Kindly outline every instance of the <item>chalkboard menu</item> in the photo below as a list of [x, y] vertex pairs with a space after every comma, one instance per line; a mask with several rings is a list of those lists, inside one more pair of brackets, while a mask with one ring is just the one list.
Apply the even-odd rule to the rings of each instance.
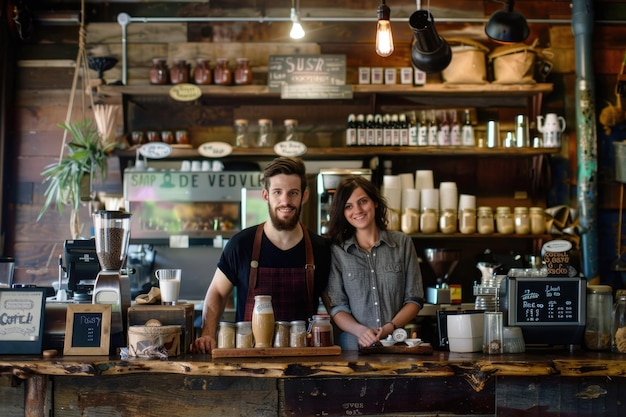
[[509, 277], [508, 299], [509, 305], [509, 325], [539, 326], [554, 325], [579, 325], [584, 324], [586, 311], [586, 280], [579, 277], [569, 278], [531, 278]]
[[109, 304], [70, 304], [67, 306], [66, 325], [66, 332], [64, 344], [64, 355], [104, 355], [109, 353], [110, 342], [111, 316], [112, 306]]
[[345, 85], [346, 77], [346, 55], [340, 55], [322, 54], [320, 55], [280, 55], [270, 56], [268, 71], [268, 91], [273, 92], [281, 92], [283, 98], [321, 99], [336, 98], [352, 98], [352, 88]]

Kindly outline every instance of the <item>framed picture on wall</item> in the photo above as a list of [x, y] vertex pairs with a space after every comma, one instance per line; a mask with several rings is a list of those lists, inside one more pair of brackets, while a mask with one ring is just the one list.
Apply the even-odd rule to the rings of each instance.
[[14, 289], [2, 288], [0, 292], [0, 354], [41, 354], [42, 350], [43, 328], [43, 322], [45, 306], [45, 288], [26, 288]]
[[70, 304], [67, 308], [65, 341], [64, 342], [64, 355], [109, 355], [111, 324], [111, 312], [112, 308], [110, 304]]

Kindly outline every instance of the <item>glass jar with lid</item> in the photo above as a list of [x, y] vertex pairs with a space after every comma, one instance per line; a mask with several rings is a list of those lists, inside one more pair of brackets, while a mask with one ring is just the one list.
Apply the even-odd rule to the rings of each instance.
[[169, 71], [166, 60], [162, 58], [153, 58], [153, 65], [150, 71], [149, 76], [150, 84], [155, 85], [164, 85], [169, 83]]
[[251, 321], [244, 321], [242, 322], [237, 322], [236, 325], [237, 328], [236, 333], [236, 348], [252, 348], [254, 345], [252, 331], [252, 325]]
[[290, 322], [282, 321], [275, 321], [274, 339], [273, 346], [276, 347], [289, 347], [290, 341]]
[[514, 215], [515, 233], [521, 235], [525, 235], [530, 233], [530, 224], [529, 211], [527, 207], [514, 207]]
[[458, 220], [459, 224], [459, 231], [463, 234], [472, 234], [476, 232], [477, 225], [476, 210], [473, 208], [465, 208], [459, 212], [459, 216]]
[[420, 216], [420, 229], [422, 233], [430, 234], [431, 233], [436, 233], [438, 229], [438, 225], [437, 210], [430, 208], [424, 209]]
[[309, 342], [309, 346], [316, 347], [322, 347], [331, 346], [334, 344], [333, 339], [333, 330], [329, 315], [325, 314], [321, 314], [319, 315], [314, 315], [310, 321], [309, 334], [310, 335]]
[[272, 128], [272, 121], [269, 119], [259, 119], [258, 122], [258, 130], [259, 128], [258, 134], [257, 147], [269, 147], [273, 145], [271, 136]]
[[245, 119], [235, 119], [235, 143], [236, 147], [248, 147], [249, 144], [248, 139], [248, 121]]
[[218, 341], [217, 339], [218, 348], [235, 348], [236, 344], [236, 327], [234, 323], [228, 322], [220, 322], [218, 326]]
[[284, 136], [284, 141], [297, 141], [298, 139], [298, 135], [297, 131], [298, 121], [294, 119], [285, 119], [284, 122], [285, 131]]
[[176, 59], [170, 71], [170, 80], [172, 84], [188, 83], [189, 79], [189, 67], [185, 60], [181, 59]]
[[295, 321], [291, 321], [290, 326], [290, 338], [289, 347], [306, 347], [307, 341], [307, 335], [306, 324], [304, 320], [297, 320]]
[[503, 234], [512, 234], [515, 230], [514, 219], [510, 207], [502, 206], [496, 208], [496, 229], [498, 233]]
[[196, 65], [193, 76], [195, 84], [200, 85], [207, 85], [211, 84], [212, 80], [212, 72], [210, 66], [210, 60], [203, 58], [197, 58], [196, 61]]
[[232, 85], [232, 73], [229, 67], [229, 63], [228, 59], [224, 58], [217, 58], [215, 67], [213, 73], [214, 83], [217, 85]]
[[482, 206], [478, 208], [477, 217], [477, 230], [479, 234], [490, 234], [494, 233], [494, 221], [493, 212], [491, 208], [492, 207]]
[[451, 234], [457, 232], [457, 215], [456, 210], [452, 209], [445, 209], [441, 211], [439, 222], [439, 229], [441, 233], [446, 234]]
[[591, 350], [610, 350], [612, 335], [611, 321], [613, 306], [612, 286], [607, 285], [587, 285], [587, 300], [586, 323], [584, 337], [586, 347]]
[[545, 212], [543, 208], [539, 207], [531, 207], [529, 210], [530, 228], [531, 234], [535, 235], [542, 234], [546, 232], [546, 225]]
[[626, 353], [626, 290], [618, 290], [616, 294], [616, 298], [612, 313], [612, 351], [616, 353]]

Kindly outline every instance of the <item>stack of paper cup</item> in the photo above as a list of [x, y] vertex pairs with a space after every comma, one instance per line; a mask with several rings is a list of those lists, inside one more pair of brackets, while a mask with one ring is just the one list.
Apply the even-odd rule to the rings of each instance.
[[414, 188], [415, 181], [412, 173], [401, 173], [403, 174], [399, 174], [399, 176], [401, 184], [401, 188], [404, 189], [410, 189]]
[[434, 189], [434, 185], [433, 172], [432, 170], [417, 170], [415, 180], [415, 188], [420, 190], [427, 189]]
[[411, 209], [418, 213], [420, 209], [420, 190], [412, 188], [407, 188], [402, 190], [402, 213], [407, 209]]
[[401, 209], [402, 205], [402, 189], [398, 187], [384, 187], [382, 195], [385, 199], [387, 203], [388, 208], [392, 209], [399, 213]]
[[428, 209], [432, 209], [438, 212], [439, 208], [439, 190], [434, 188], [428, 189], [421, 189], [420, 194], [420, 200], [421, 210], [424, 211]]
[[439, 189], [439, 204], [441, 210], [453, 210], [456, 214], [458, 207], [458, 196], [457, 187], [455, 182], [441, 182]]
[[461, 212], [465, 209], [476, 209], [476, 196], [472, 195], [462, 194], [460, 194], [459, 199], [459, 212]]

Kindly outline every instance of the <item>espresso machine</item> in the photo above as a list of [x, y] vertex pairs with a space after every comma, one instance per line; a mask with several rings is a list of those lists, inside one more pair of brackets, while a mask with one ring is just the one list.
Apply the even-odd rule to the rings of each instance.
[[94, 231], [96, 252], [101, 268], [96, 277], [93, 292], [93, 304], [112, 304], [111, 328], [112, 347], [125, 346], [125, 335], [127, 310], [130, 306], [130, 283], [128, 276], [122, 277], [121, 270], [126, 259], [129, 243], [131, 214], [127, 212], [102, 210], [93, 213]]
[[318, 210], [317, 215], [317, 233], [324, 236], [327, 232], [328, 213], [334, 193], [343, 179], [354, 176], [362, 176], [371, 181], [372, 173], [371, 169], [349, 169], [331, 168], [329, 169], [321, 169], [317, 177], [317, 191], [318, 197], [317, 206]]

